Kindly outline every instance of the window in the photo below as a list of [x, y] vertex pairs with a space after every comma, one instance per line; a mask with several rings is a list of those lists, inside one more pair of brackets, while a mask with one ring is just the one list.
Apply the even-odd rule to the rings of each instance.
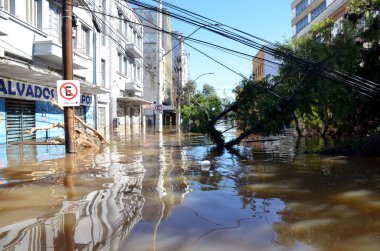
[[80, 48], [82, 52], [88, 56], [90, 56], [90, 30], [86, 27], [82, 25], [81, 40], [81, 48]]
[[137, 69], [137, 75], [138, 73], [137, 78], [138, 79], [136, 80], [141, 81], [142, 77], [141, 71], [141, 67], [139, 65]]
[[317, 7], [311, 12], [311, 19], [313, 20], [326, 9], [326, 2], [324, 2]]
[[133, 63], [131, 64], [132, 68], [131, 75], [132, 73], [131, 78], [134, 80], [136, 80], [136, 67], [135, 63]]
[[4, 11], [5, 11], [11, 14], [11, 15], [15, 15], [15, 0], [4, 0], [3, 5]]
[[124, 56], [123, 58], [124, 70], [124, 75], [127, 76], [128, 72], [128, 62], [127, 57]]
[[107, 86], [105, 85], [106, 83], [106, 61], [103, 59], [101, 59], [101, 86], [103, 87]]
[[134, 29], [133, 32], [133, 37], [132, 41], [135, 45], [137, 42], [137, 33]]
[[61, 15], [62, 11], [61, 10], [55, 3], [51, 2], [49, 2], [49, 25], [48, 32], [51, 37], [51, 38], [56, 39], [61, 42]]
[[137, 40], [138, 45], [137, 43], [138, 47], [139, 48], [141, 49], [142, 47], [142, 40], [141, 36], [138, 36], [138, 42]]
[[118, 70], [119, 74], [122, 74], [123, 68], [123, 55], [120, 53], [118, 53], [118, 54], [119, 69]]
[[127, 39], [128, 35], [128, 30], [129, 24], [128, 26], [127, 21], [128, 20], [124, 19], [124, 34]]
[[300, 20], [296, 25], [296, 33], [298, 33], [304, 28], [308, 25], [308, 16], [306, 16], [306, 17]]
[[78, 49], [78, 30], [76, 26], [73, 30], [73, 43], [74, 49]]
[[308, 0], [304, 0], [300, 2], [296, 7], [296, 16], [297, 16], [303, 12], [308, 6]]
[[123, 29], [123, 24], [124, 18], [121, 12], [121, 11], [118, 12], [119, 26], [119, 32], [122, 33]]
[[42, 26], [42, 5], [41, 0], [25, 0], [25, 11], [26, 9], [25, 17], [25, 21], [30, 24], [36, 27], [41, 28]]
[[128, 40], [132, 42], [133, 38], [133, 29], [132, 25], [129, 25], [129, 35]]

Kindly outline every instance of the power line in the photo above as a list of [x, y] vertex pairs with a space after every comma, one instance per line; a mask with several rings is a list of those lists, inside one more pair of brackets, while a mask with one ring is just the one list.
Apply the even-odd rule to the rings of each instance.
[[[314, 60], [313, 59], [301, 58], [298, 56], [290, 53], [284, 52], [279, 51], [260, 44], [240, 35], [224, 30], [220, 28], [213, 28], [207, 27], [206, 29], [213, 32], [225, 37], [257, 49], [262, 49], [269, 54], [293, 61], [300, 66], [310, 68], [308, 67], [312, 67], [314, 72], [330, 79], [335, 80], [344, 84], [349, 85], [356, 90], [368, 91], [371, 93], [375, 91], [379, 92], [378, 84], [353, 75], [349, 75], [340, 71], [336, 69], [331, 69], [322, 63]], [[179, 20], [195, 25], [205, 25], [200, 22], [197, 20], [191, 19], [175, 14], [170, 13], [167, 11], [161, 13], [168, 15]], [[151, 10], [158, 11], [155, 7], [135, 0], [130, 0], [131, 3], [144, 7]], [[269, 42], [265, 40], [234, 28], [233, 29], [251, 37], [267, 42]], [[185, 10], [180, 8], [183, 13], [192, 13]], [[367, 89], [362, 85], [366, 85], [371, 87], [371, 89]], [[268, 43], [273, 45], [273, 43]]]
[[[205, 29], [235, 41], [256, 49], [261, 49], [269, 54], [293, 61], [296, 65], [302, 69], [303, 67], [310, 68], [311, 66], [313, 72], [319, 76], [323, 76], [350, 86], [355, 90], [361, 93], [365, 93], [372, 97], [372, 94], [380, 91], [379, 85], [373, 82], [354, 75], [349, 75], [336, 69], [332, 69], [320, 62], [310, 59], [300, 57], [292, 52], [279, 51], [251, 40], [243, 36], [219, 27], [205, 27]], [[203, 23], [198, 20], [190, 19], [180, 15], [171, 13], [166, 10], [159, 10], [155, 7], [135, 0], [130, 0], [129, 2], [135, 5], [167, 15], [177, 19], [181, 21], [189, 23], [193, 25], [200, 26], [209, 25], [210, 23]], [[250, 34], [243, 32], [251, 37], [259, 38]], [[181, 12], [186, 12], [183, 8]], [[164, 30], [160, 30], [161, 32], [165, 32]], [[261, 41], [267, 41], [262, 39], [261, 39]], [[153, 27], [148, 27], [153, 29]]]

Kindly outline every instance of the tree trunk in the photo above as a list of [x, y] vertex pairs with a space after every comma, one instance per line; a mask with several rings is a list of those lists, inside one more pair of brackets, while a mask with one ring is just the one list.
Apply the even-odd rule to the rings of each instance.
[[293, 115], [293, 119], [295, 123], [295, 128], [297, 132], [297, 135], [300, 139], [303, 135], [302, 134], [302, 132], [299, 125], [299, 121], [296, 114], [295, 113], [294, 111]]

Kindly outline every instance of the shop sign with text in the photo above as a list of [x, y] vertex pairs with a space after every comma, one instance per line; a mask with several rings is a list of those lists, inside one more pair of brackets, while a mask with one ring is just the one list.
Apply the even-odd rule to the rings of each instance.
[[[44, 101], [48, 102], [51, 101], [50, 97], [56, 99], [57, 99], [56, 93], [56, 88], [52, 87], [49, 87], [22, 82], [20, 81], [3, 78], [0, 77], [0, 97], [10, 98], [31, 100], [40, 101]], [[80, 104], [86, 106], [91, 106], [93, 99], [92, 95], [82, 94], [80, 96]]]
[[37, 85], [8, 79], [0, 78], [0, 96], [2, 97], [15, 98], [19, 98], [31, 100], [42, 101], [48, 101], [52, 98], [56, 98], [56, 93], [55, 88], [42, 86]]

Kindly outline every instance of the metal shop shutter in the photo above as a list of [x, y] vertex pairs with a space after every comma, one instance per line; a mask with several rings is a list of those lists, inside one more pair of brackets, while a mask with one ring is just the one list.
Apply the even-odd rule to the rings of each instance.
[[7, 127], [7, 142], [12, 142], [32, 140], [36, 140], [36, 133], [31, 134], [27, 133], [36, 125], [35, 120], [35, 101], [22, 100], [10, 99], [6, 99], [5, 102], [6, 109]]

